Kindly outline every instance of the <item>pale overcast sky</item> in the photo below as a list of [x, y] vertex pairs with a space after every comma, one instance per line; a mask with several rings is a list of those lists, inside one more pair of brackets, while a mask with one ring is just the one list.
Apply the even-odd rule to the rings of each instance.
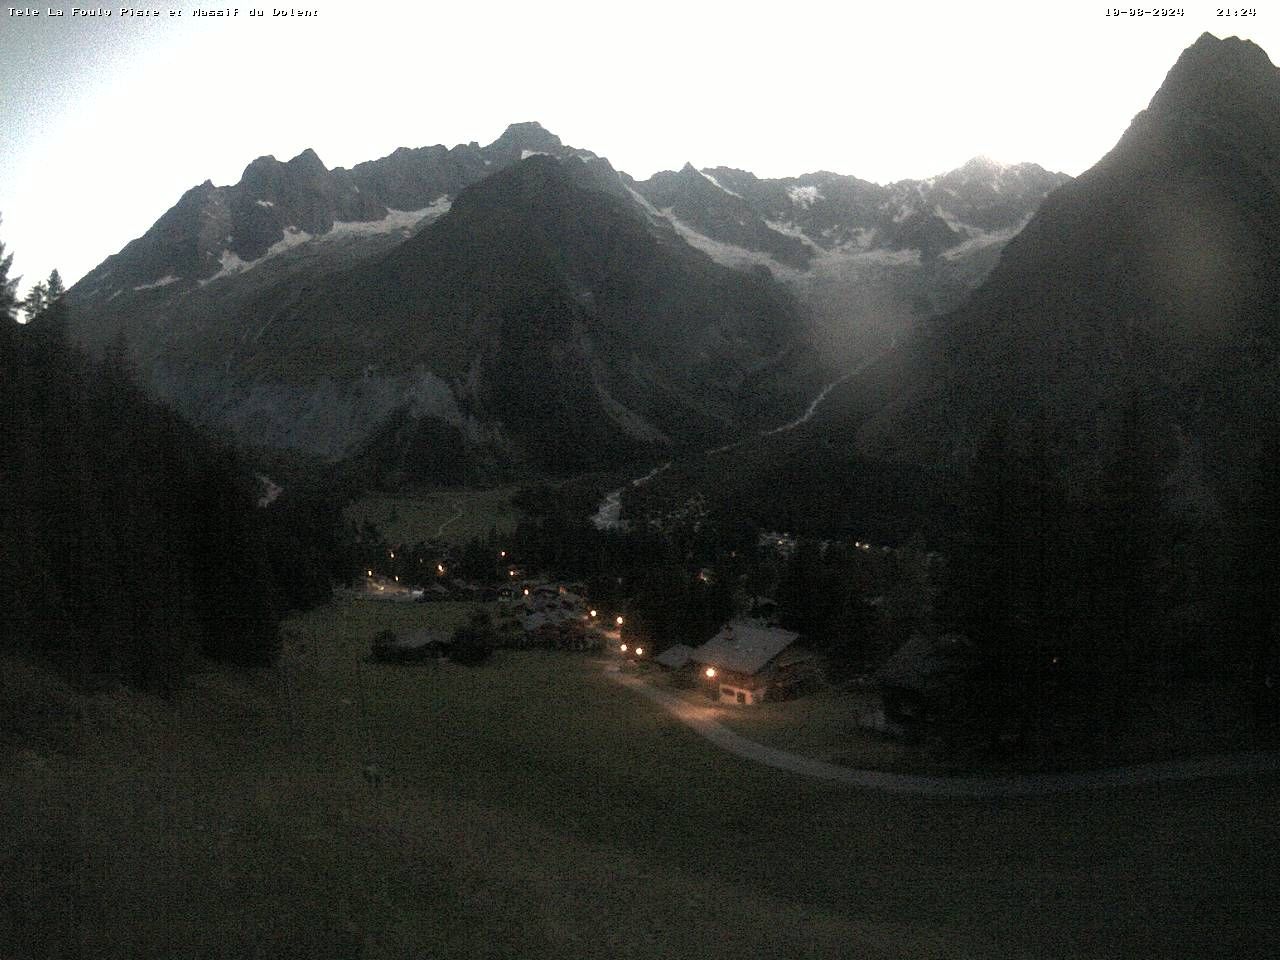
[[493, 141], [511, 121], [537, 120], [567, 143], [595, 151], [638, 179], [691, 161], [697, 166], [728, 165], [775, 177], [825, 169], [882, 182], [943, 172], [978, 154], [1079, 174], [1107, 151], [1150, 98], [1179, 54], [1203, 32], [1253, 39], [1275, 58], [1280, 50], [1275, 12], [1258, 4], [1256, 17], [1225, 19], [1209, 4], [1186, 6], [1181, 18], [1107, 16], [1105, 3], [988, 3], [720, 2], [655, 0], [629, 5], [571, 0], [440, 4], [312, 1], [315, 17], [250, 17], [247, 5], [232, 18], [197, 18], [190, 2], [159, 4], [160, 17], [82, 17], [55, 1], [66, 16], [18, 16], [0, 7], [0, 232], [26, 285], [58, 266], [69, 284], [145, 230], [189, 188], [201, 182], [235, 183], [250, 160], [267, 153], [287, 160], [310, 145], [330, 168], [381, 157], [400, 146]]

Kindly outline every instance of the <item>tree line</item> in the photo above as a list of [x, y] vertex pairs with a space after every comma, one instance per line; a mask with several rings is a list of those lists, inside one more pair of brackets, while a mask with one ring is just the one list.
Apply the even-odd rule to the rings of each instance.
[[981, 439], [955, 502], [947, 548], [949, 573], [939, 606], [940, 623], [972, 639], [978, 659], [969, 677], [968, 704], [997, 730], [1014, 731], [1021, 738], [1044, 736], [1044, 723], [1063, 717], [1087, 718], [1093, 735], [1105, 739], [1159, 688], [1206, 682], [1255, 719], [1275, 719], [1280, 662], [1280, 436], [1265, 429], [1233, 468], [1242, 481], [1206, 505], [1182, 502], [1170, 482], [1179, 456], [1177, 438], [1148, 400], [1132, 390], [1118, 409], [1108, 411], [1096, 462], [1084, 469], [1063, 460], [1052, 425], [1042, 417], [1015, 423], [998, 416]]
[[56, 272], [21, 303], [31, 322], [16, 323], [15, 281], [7, 276], [12, 260], [0, 245], [0, 648], [49, 660], [75, 680], [125, 683], [156, 692], [173, 691], [200, 656], [243, 663], [269, 663], [277, 650], [277, 626], [285, 611], [327, 598], [332, 581], [349, 577], [350, 560], [335, 503], [319, 490], [288, 491], [268, 509], [258, 507], [260, 483], [231, 444], [202, 435], [173, 411], [147, 398], [135, 383], [122, 342], [93, 359], [67, 340], [68, 311]]

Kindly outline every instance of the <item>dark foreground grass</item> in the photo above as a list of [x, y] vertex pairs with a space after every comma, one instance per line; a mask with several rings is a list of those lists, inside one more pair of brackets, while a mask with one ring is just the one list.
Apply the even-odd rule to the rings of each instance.
[[[935, 957], [1268, 957], [1279, 931], [1274, 914], [1277, 779], [1202, 782], [1036, 800], [989, 802], [921, 801], [812, 783], [722, 754], [638, 696], [607, 681], [593, 660], [555, 653], [504, 654], [477, 670], [445, 664], [355, 666], [376, 612], [460, 622], [468, 608], [443, 603], [412, 611], [351, 601], [297, 619], [284, 671], [205, 674], [173, 707], [128, 697], [98, 698], [77, 726], [66, 755], [7, 757], [0, 782], [0, 957]], [[360, 773], [371, 761], [386, 778], [372, 787]], [[291, 680], [293, 709], [281, 694], [283, 675]]]

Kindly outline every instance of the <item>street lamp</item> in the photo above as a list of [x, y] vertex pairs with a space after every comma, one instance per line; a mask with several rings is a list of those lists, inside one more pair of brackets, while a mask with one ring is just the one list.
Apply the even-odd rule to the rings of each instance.
[[616, 623], [619, 628], [623, 625], [624, 619], [621, 615], [616, 618]]
[[716, 670], [712, 667], [708, 667], [705, 672], [705, 675], [709, 678], [714, 678], [716, 675]]

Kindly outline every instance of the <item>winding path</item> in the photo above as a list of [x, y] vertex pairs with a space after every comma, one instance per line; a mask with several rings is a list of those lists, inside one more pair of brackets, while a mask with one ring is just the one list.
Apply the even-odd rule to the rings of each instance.
[[[888, 346], [860, 363], [823, 387], [800, 417], [776, 427], [759, 431], [757, 437], [768, 437], [794, 430], [811, 420], [830, 392], [835, 388], [857, 376], [897, 347], [897, 337], [895, 333]], [[623, 486], [608, 493], [591, 519], [597, 529], [616, 529], [624, 526], [621, 516], [621, 495], [627, 487]], [[736, 441], [704, 451], [705, 456], [714, 456], [728, 452], [744, 445], [756, 437], [747, 437]], [[671, 466], [670, 461], [655, 468], [645, 475], [631, 481], [630, 486], [641, 486]]]
[[1040, 796], [1088, 790], [1217, 777], [1239, 776], [1280, 771], [1280, 751], [1232, 754], [1087, 771], [981, 777], [943, 777], [856, 769], [823, 762], [768, 746], [739, 735], [714, 719], [716, 709], [698, 706], [618, 671], [616, 665], [606, 669], [606, 677], [644, 696], [668, 711], [671, 715], [720, 748], [750, 761], [811, 778], [832, 781], [855, 787], [924, 797], [977, 799]]
[[441, 522], [438, 526], [435, 532], [434, 537], [438, 539], [443, 536], [444, 530], [450, 525], [461, 517], [463, 513], [464, 498], [460, 498], [454, 502], [455, 512], [452, 516]]

